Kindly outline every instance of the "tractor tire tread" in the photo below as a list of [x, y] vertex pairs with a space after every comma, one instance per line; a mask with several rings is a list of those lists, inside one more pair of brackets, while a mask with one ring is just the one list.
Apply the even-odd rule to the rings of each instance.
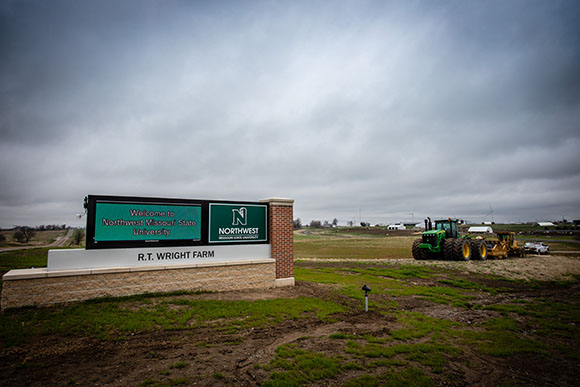
[[468, 257], [464, 257], [463, 252], [463, 248], [464, 244], [466, 244], [470, 247], [469, 243], [468, 241], [464, 239], [459, 238], [454, 240], [454, 244], [453, 248], [454, 256], [455, 259], [461, 261], [467, 261], [470, 259], [471, 255], [471, 249], [470, 249], [470, 253]]

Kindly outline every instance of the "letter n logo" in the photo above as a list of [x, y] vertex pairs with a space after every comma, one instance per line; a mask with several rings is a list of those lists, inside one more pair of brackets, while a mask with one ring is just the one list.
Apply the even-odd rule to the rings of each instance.
[[247, 226], [247, 209], [244, 207], [242, 207], [238, 209], [232, 209], [233, 217], [232, 225], [236, 226], [237, 225]]

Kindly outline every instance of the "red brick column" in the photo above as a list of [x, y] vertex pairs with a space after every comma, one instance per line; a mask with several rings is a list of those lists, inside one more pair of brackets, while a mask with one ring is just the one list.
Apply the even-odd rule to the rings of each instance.
[[269, 198], [260, 201], [269, 203], [269, 212], [268, 227], [271, 246], [271, 257], [276, 260], [276, 282], [277, 286], [294, 286], [293, 263], [293, 207], [294, 199]]

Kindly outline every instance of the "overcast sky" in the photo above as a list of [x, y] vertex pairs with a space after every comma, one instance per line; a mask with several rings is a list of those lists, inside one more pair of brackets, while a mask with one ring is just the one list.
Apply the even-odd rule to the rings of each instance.
[[451, 215], [476, 222], [491, 220], [491, 208], [495, 222], [580, 219], [580, 2], [551, 0], [447, 1], [48, 1], [0, 1], [0, 226], [51, 224], [83, 225], [75, 218], [87, 193], [201, 199], [256, 200], [271, 197], [295, 198], [294, 218], [328, 220], [382, 223]]

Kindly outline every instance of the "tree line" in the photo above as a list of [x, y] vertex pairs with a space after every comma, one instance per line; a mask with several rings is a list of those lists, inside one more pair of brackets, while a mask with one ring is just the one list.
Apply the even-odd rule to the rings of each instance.
[[[332, 222], [325, 220], [322, 222], [318, 220], [312, 220], [308, 225], [308, 227], [315, 228], [320, 228], [335, 227], [338, 225], [338, 221], [335, 217]], [[294, 229], [299, 229], [303, 227], [302, 222], [300, 218], [298, 218], [293, 221], [294, 227]]]
[[0, 231], [5, 230], [3, 231], [10, 230], [18, 230], [24, 228], [31, 229], [37, 231], [46, 231], [61, 230], [65, 230], [69, 228], [66, 224], [58, 225], [54, 224], [52, 225], [41, 225], [32, 227], [28, 226], [22, 226], [16, 225], [9, 229], [4, 229], [0, 228]]
[[[338, 221], [335, 217], [332, 222], [325, 220], [321, 222], [320, 220], [312, 220], [308, 225], [304, 226], [300, 218], [296, 218], [293, 222], [294, 229], [299, 229], [303, 227], [318, 228], [322, 228], [335, 227], [338, 225]], [[360, 227], [370, 227], [370, 222], [360, 222]], [[347, 227], [354, 227], [354, 221], [347, 221], [346, 224]]]

